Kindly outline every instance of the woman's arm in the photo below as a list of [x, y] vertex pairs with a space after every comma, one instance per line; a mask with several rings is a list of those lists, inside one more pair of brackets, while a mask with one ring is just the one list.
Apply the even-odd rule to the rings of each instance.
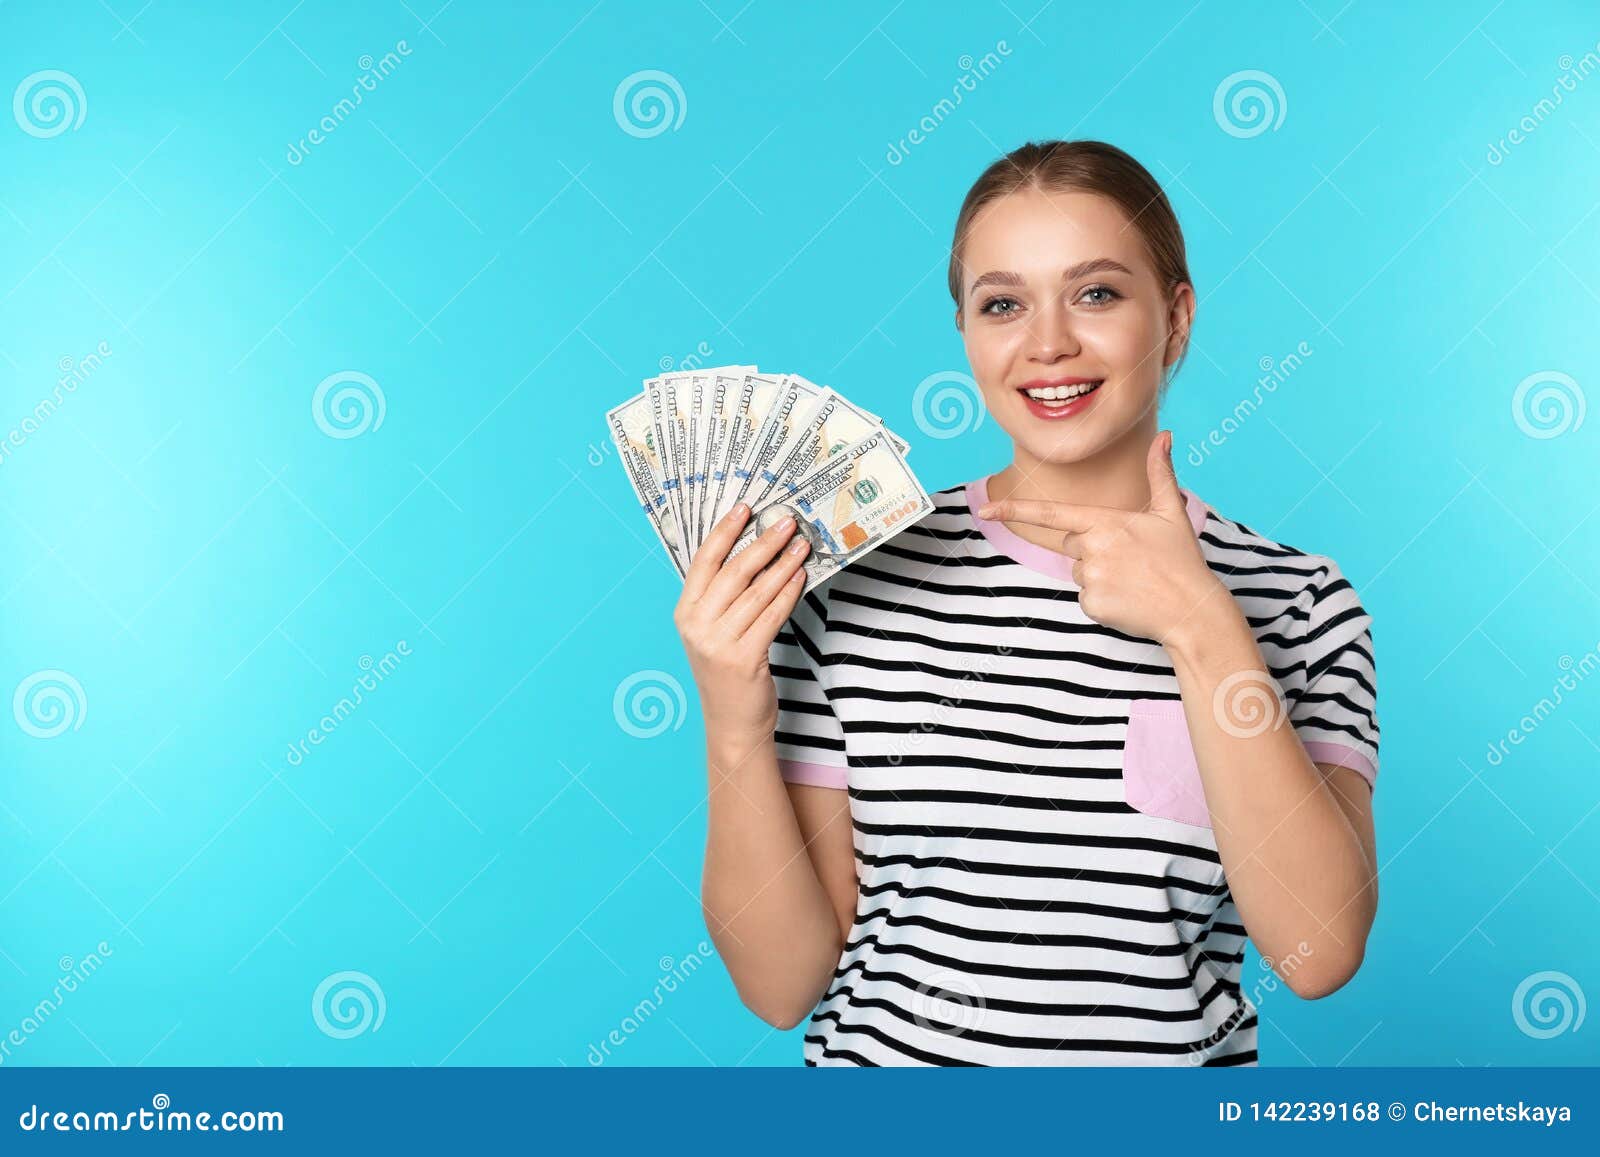
[[851, 874], [850, 912], [854, 912], [854, 863], [843, 790], [786, 786], [779, 773], [774, 735], [778, 712], [776, 687], [767, 661], [772, 643], [801, 595], [805, 538], [784, 549], [794, 530], [792, 519], [779, 524], [730, 561], [727, 557], [749, 514], [743, 502], [708, 535], [691, 564], [675, 616], [699, 690], [707, 740], [708, 828], [701, 900], [707, 925], [744, 1003], [770, 1024], [787, 1029], [799, 1023], [815, 1007], [835, 969], [842, 946], [840, 904], [845, 870]]
[[[813, 866], [829, 898], [838, 926], [842, 948], [854, 924], [859, 897], [859, 878], [855, 855], [847, 791], [841, 789], [789, 783], [788, 793]], [[837, 954], [829, 970], [838, 964]]]
[[[1345, 984], [1360, 966], [1378, 903], [1370, 787], [1357, 770], [1313, 762], [1281, 709], [1279, 694], [1247, 621], [1225, 587], [1164, 642], [1178, 678], [1189, 732], [1210, 811], [1218, 852], [1238, 910], [1261, 956], [1271, 959], [1291, 989], [1306, 999], [1327, 995]], [[1272, 726], [1243, 726], [1230, 703], [1258, 706]]]
[[846, 792], [836, 789], [784, 784], [779, 774], [771, 735], [753, 744], [708, 738], [709, 816], [702, 899], [707, 925], [745, 1005], [776, 1028], [791, 1028], [809, 1016], [833, 976], [854, 911], [856, 885]]
[[[1193, 532], [1171, 462], [1171, 434], [1161, 430], [1147, 453], [1150, 509], [1134, 512], [1043, 500], [1007, 500], [991, 503], [978, 514], [1063, 531], [1083, 612], [1097, 622], [1164, 644], [1175, 670], [1222, 866], [1251, 939], [1293, 991], [1305, 997], [1323, 996], [1342, 986], [1359, 967], [1376, 910], [1377, 894], [1370, 791], [1356, 770], [1314, 763], [1289, 720], [1248, 623], [1231, 593], [1209, 568]], [[1249, 697], [1251, 673], [1259, 674], [1258, 701], [1275, 714], [1271, 728], [1225, 726], [1225, 713], [1215, 709], [1218, 697]]]

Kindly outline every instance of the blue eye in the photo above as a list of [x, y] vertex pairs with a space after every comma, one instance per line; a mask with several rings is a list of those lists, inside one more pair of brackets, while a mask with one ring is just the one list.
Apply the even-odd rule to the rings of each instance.
[[1006, 297], [996, 297], [991, 299], [980, 308], [979, 312], [993, 316], [1002, 316], [1014, 313], [1014, 309], [1002, 312], [994, 310], [995, 306], [1000, 304], [1019, 305], [1014, 298]]
[[1094, 294], [1100, 294], [1104, 296], [1090, 303], [1097, 306], [1105, 306], [1121, 298], [1121, 294], [1111, 287], [1106, 285], [1096, 285], [1088, 288], [1084, 291], [1085, 295]]

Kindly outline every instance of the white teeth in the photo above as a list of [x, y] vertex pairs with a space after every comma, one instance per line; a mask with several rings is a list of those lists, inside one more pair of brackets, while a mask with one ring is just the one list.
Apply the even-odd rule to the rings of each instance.
[[1029, 389], [1024, 392], [1031, 398], [1042, 401], [1060, 401], [1076, 397], [1089, 392], [1096, 388], [1100, 383], [1094, 382], [1067, 386], [1058, 386]]

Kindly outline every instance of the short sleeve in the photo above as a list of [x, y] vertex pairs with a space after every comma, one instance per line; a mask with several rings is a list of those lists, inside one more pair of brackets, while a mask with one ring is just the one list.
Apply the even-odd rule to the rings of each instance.
[[1370, 618], [1354, 589], [1333, 560], [1325, 560], [1326, 572], [1314, 590], [1300, 657], [1306, 666], [1306, 688], [1291, 708], [1290, 718], [1312, 762], [1354, 768], [1374, 788], [1378, 762], [1379, 727], [1376, 709], [1376, 670]]
[[802, 598], [771, 644], [768, 663], [777, 689], [779, 713], [774, 736], [780, 773], [787, 782], [841, 789], [846, 788], [846, 748], [843, 730], [819, 679], [822, 655], [819, 647], [826, 628], [826, 603], [821, 591], [813, 591]]

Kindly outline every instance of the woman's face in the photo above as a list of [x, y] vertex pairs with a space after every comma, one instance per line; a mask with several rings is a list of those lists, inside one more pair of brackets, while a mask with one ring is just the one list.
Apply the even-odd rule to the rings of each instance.
[[974, 217], [962, 255], [964, 303], [956, 315], [971, 366], [990, 414], [1032, 460], [1057, 464], [1082, 461], [1128, 437], [1151, 438], [1162, 371], [1181, 354], [1192, 314], [1192, 292], [1186, 284], [1171, 301], [1159, 282], [1142, 237], [1115, 203], [1097, 194], [1025, 188], [989, 203]]

